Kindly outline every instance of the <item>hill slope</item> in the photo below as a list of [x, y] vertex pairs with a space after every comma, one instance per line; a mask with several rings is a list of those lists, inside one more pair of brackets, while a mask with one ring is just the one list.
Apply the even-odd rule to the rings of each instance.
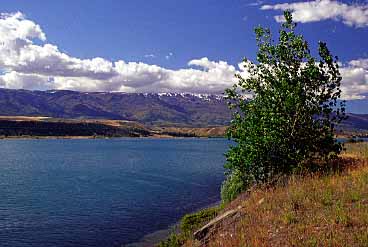
[[[226, 103], [226, 99], [219, 95], [163, 93], [161, 94], [123, 93], [93, 92], [91, 93], [60, 90], [61, 91], [38, 91], [20, 90], [0, 89], [0, 116], [43, 116], [55, 118], [100, 119], [125, 120], [138, 122], [148, 126], [202, 127], [221, 126], [225, 126], [230, 123], [231, 115]], [[348, 114], [349, 118], [343, 123], [342, 128], [345, 130], [368, 130], [368, 114]]]
[[224, 208], [214, 208], [206, 209], [194, 214], [185, 216], [181, 222], [180, 227], [182, 231], [181, 235], [172, 235], [168, 240], [161, 243], [161, 247], [188, 246], [224, 247], [247, 246], [359, 246], [367, 246], [368, 240], [368, 143], [347, 144], [347, 150], [342, 156], [337, 172], [332, 172], [328, 174], [317, 174], [303, 177], [299, 176], [292, 177], [287, 181], [274, 186], [267, 186], [255, 188], [248, 193], [244, 193]]
[[110, 119], [136, 121], [142, 123], [150, 125], [200, 126], [213, 126], [226, 125], [229, 123], [230, 113], [227, 108], [225, 101], [221, 96], [213, 95], [173, 94], [112, 93], [100, 92], [89, 93], [70, 91], [40, 91], [18, 90], [0, 89], [0, 115], [13, 116], [45, 116], [57, 118], [77, 118]]
[[63, 138], [83, 138], [110, 137], [154, 137], [158, 138], [177, 137], [224, 137], [226, 129], [226, 126], [212, 127], [191, 128], [173, 127], [168, 127], [146, 126], [140, 123], [131, 121], [121, 120], [95, 119], [72, 119], [58, 118], [40, 117], [18, 116], [0, 116], [0, 138], [48, 138], [52, 137]]

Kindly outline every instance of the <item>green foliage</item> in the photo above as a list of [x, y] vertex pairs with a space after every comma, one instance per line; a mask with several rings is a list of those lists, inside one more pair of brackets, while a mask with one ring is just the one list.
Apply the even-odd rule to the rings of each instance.
[[157, 246], [158, 247], [178, 247], [182, 246], [183, 242], [183, 240], [180, 235], [176, 234], [172, 234], [165, 240], [160, 242]]
[[181, 220], [179, 227], [180, 227], [180, 232], [171, 234], [166, 240], [160, 242], [156, 247], [173, 247], [182, 246], [184, 242], [188, 239], [190, 239], [194, 231], [198, 229], [205, 224], [216, 217], [219, 211], [222, 209], [220, 205], [217, 207], [213, 207], [204, 209], [194, 213], [185, 215]]
[[221, 196], [223, 203], [227, 203], [235, 199], [237, 195], [246, 189], [246, 185], [243, 180], [240, 173], [236, 171], [234, 171], [234, 172], [228, 175], [226, 179], [223, 183], [221, 189]]
[[188, 214], [183, 217], [181, 221], [180, 228], [182, 233], [192, 233], [192, 232], [211, 220], [216, 217], [220, 209], [220, 207], [215, 207], [211, 208], [207, 208], [192, 214]]
[[[273, 41], [271, 30], [260, 27], [255, 28], [257, 44], [259, 49], [257, 55], [257, 64], [244, 59], [244, 67], [248, 74], [246, 78], [236, 75], [239, 80], [232, 88], [226, 90], [229, 106], [233, 111], [232, 121], [228, 133], [229, 138], [233, 139], [236, 143], [226, 154], [227, 162], [225, 166], [228, 170], [230, 176], [224, 185], [222, 195], [224, 200], [231, 198], [241, 189], [245, 189], [252, 184], [266, 182], [279, 175], [289, 174], [301, 168], [305, 169], [318, 161], [319, 165], [332, 159], [342, 151], [342, 145], [336, 141], [334, 134], [335, 125], [345, 119], [345, 101], [337, 102], [341, 94], [340, 84], [341, 79], [337, 57], [333, 58], [325, 43], [319, 42], [319, 57], [315, 58], [311, 55], [308, 44], [302, 36], [295, 33], [296, 24], [292, 20], [291, 12], [285, 11], [285, 21], [280, 28], [278, 42]], [[245, 94], [251, 94], [252, 98], [245, 98]]]

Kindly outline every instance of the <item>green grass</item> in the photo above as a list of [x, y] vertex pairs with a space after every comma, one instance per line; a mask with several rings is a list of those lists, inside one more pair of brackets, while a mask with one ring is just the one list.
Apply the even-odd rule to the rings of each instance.
[[194, 231], [198, 229], [204, 225], [217, 216], [219, 212], [222, 208], [220, 205], [215, 207], [207, 208], [191, 214], [186, 214], [181, 220], [179, 226], [179, 233], [173, 233], [165, 240], [160, 242], [157, 246], [160, 247], [175, 247], [182, 246], [186, 241], [186, 240], [190, 239]]

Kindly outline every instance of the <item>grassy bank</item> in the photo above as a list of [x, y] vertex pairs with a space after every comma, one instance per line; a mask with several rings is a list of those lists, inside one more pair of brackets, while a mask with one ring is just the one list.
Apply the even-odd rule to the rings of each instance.
[[339, 168], [327, 173], [292, 177], [285, 182], [272, 186], [265, 186], [261, 188], [255, 188], [249, 193], [244, 194], [234, 201], [223, 208], [208, 209], [193, 215], [188, 215], [183, 218], [181, 225], [181, 234], [174, 234], [166, 241], [162, 242], [160, 246], [201, 246], [200, 242], [193, 237], [193, 232], [215, 217], [231, 209], [237, 209], [242, 213], [231, 226], [224, 224], [211, 237], [206, 246], [332, 246], [368, 246], [368, 143], [353, 143], [346, 145], [346, 151], [341, 155], [341, 159], [335, 167]]

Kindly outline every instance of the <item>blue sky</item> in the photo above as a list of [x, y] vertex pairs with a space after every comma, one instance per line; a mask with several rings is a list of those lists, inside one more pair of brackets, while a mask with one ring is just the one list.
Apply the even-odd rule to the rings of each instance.
[[[158, 64], [166, 67], [179, 68], [184, 67], [188, 61], [195, 58], [204, 57], [215, 60], [223, 60], [236, 65], [244, 55], [254, 60], [256, 49], [253, 30], [256, 25], [269, 26], [274, 30], [278, 30], [279, 24], [273, 19], [273, 15], [281, 12], [260, 10], [260, 5], [251, 5], [257, 1], [233, 0], [189, 0], [183, 1], [161, 0], [156, 1], [136, 0], [72, 0], [54, 1], [32, 0], [3, 0], [1, 6], [1, 12], [13, 12], [20, 11], [40, 25], [48, 37], [48, 42], [59, 46], [61, 50], [80, 58], [90, 58], [98, 56], [113, 60], [123, 59], [127, 61], [141, 61]], [[340, 57], [343, 62], [360, 57], [368, 57], [368, 51], [366, 43], [368, 36], [367, 28], [351, 28], [338, 21], [326, 21], [298, 25], [299, 29], [311, 44], [316, 44], [320, 39], [326, 41], [332, 51]], [[171, 52], [175, 54], [169, 62], [164, 57]], [[143, 57], [150, 54], [157, 55], [155, 59]], [[265, 1], [265, 5], [276, 1]]]
[[[2, 69], [7, 76], [2, 79], [3, 86], [13, 88], [46, 89], [53, 88], [92, 91], [179, 91], [217, 93], [234, 82], [229, 79], [239, 69], [238, 64], [244, 56], [255, 61], [256, 48], [253, 30], [258, 25], [269, 27], [276, 31], [280, 25], [274, 17], [281, 14], [285, 3], [293, 12], [295, 17], [299, 23], [298, 28], [309, 42], [314, 51], [319, 40], [326, 41], [331, 51], [338, 56], [346, 69], [346, 98], [358, 100], [351, 105], [355, 112], [367, 112], [363, 98], [368, 94], [368, 46], [368, 1], [339, 1], [327, 0], [305, 1], [188, 0], [184, 1], [160, 0], [154, 1], [132, 0], [75, 0], [53, 1], [31, 0], [1, 0], [0, 13], [22, 13], [16, 18], [19, 28], [13, 39], [4, 41], [12, 43], [18, 38], [19, 30], [27, 26], [28, 36], [20, 36], [29, 44], [39, 47], [33, 52], [24, 49], [25, 54], [34, 54], [28, 60], [20, 62], [19, 57], [15, 59], [18, 63], [13, 62], [3, 63]], [[25, 24], [25, 20], [39, 27], [38, 34], [32, 36], [34, 30]], [[45, 68], [46, 60], [59, 69]], [[46, 43], [55, 47], [45, 48]], [[42, 33], [47, 38], [42, 40]], [[92, 60], [97, 57], [102, 60]]]

